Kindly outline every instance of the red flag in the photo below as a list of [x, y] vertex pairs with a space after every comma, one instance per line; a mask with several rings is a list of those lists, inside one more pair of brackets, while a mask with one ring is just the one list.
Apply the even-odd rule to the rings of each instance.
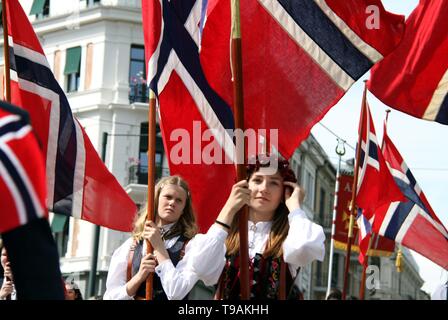
[[[335, 224], [335, 229], [334, 242], [335, 248], [346, 251], [350, 213], [349, 206], [352, 194], [353, 176], [346, 174], [342, 174], [339, 179], [338, 203], [336, 208], [337, 212]], [[395, 242], [381, 236], [376, 235], [373, 240], [368, 253], [369, 256], [389, 256], [394, 252], [395, 246]], [[357, 225], [354, 225], [353, 234], [355, 241], [351, 248], [352, 252], [360, 252], [360, 248], [357, 244], [361, 239], [360, 233]], [[361, 250], [363, 253], [367, 252], [367, 247]], [[360, 255], [362, 260], [366, 255]], [[368, 242], [364, 242], [363, 244], [368, 244]]]
[[[191, 2], [178, 2], [142, 0], [142, 10], [148, 80], [151, 90], [157, 95], [160, 106], [159, 114], [165, 149], [168, 154], [170, 173], [180, 175], [189, 183], [192, 193], [193, 204], [197, 215], [200, 231], [206, 231], [213, 222], [217, 214], [224, 204], [235, 180], [235, 169], [233, 163], [233, 141], [226, 129], [234, 129], [233, 116], [230, 106], [218, 96], [208, 83], [202, 71], [199, 54], [199, 24], [201, 17], [201, 6]], [[205, 131], [211, 128], [215, 131]]]
[[12, 107], [2, 102], [0, 112], [0, 193], [2, 196], [0, 203], [0, 234], [27, 223], [35, 219], [44, 218], [48, 216], [45, 203], [46, 194], [45, 171], [44, 161], [36, 139], [29, 124], [27, 114], [23, 110]]
[[395, 201], [400, 201], [404, 199], [401, 193], [387, 167], [378, 144], [374, 126], [368, 105], [364, 95], [362, 116], [360, 120], [360, 126], [359, 133], [361, 137], [361, 154], [360, 159], [358, 164], [359, 168], [356, 197], [356, 205], [359, 207], [357, 221], [359, 229], [360, 261], [363, 265], [365, 255], [366, 255], [370, 240], [372, 227], [375, 217], [374, 213], [376, 209], [385, 204]]
[[[240, 2], [241, 10], [245, 128], [279, 129], [278, 149], [284, 157], [289, 158], [302, 141], [308, 136], [311, 129], [344, 94], [357, 79], [370, 69], [373, 64], [380, 60], [395, 48], [401, 37], [404, 23], [403, 18], [386, 12], [379, 0], [352, 0], [348, 1], [330, 0], [323, 1], [293, 0], [246, 0]], [[201, 50], [201, 62], [207, 78], [211, 85], [228, 104], [232, 105], [232, 77], [229, 62], [230, 5], [228, 1], [209, 1], [209, 13], [203, 34]], [[370, 27], [368, 23], [370, 17], [368, 9], [374, 6], [378, 12], [378, 28]]]
[[102, 226], [122, 231], [130, 231], [137, 208], [115, 178], [107, 169], [100, 159], [83, 128], [73, 116], [67, 98], [54, 77], [48, 64], [47, 60], [31, 25], [17, 0], [6, 0], [7, 9], [5, 13], [8, 24], [8, 31], [10, 51], [11, 95], [12, 102], [28, 111], [30, 115], [31, 122], [39, 140], [45, 158], [48, 196], [47, 203], [49, 209], [55, 212], [80, 218]]
[[[375, 63], [394, 48], [401, 35], [402, 18], [385, 12], [379, 0], [347, 1], [265, 1], [247, 0], [241, 2], [242, 40], [243, 48], [244, 128], [278, 130], [278, 143], [269, 141], [288, 159], [303, 139], [307, 137], [312, 126], [341, 98], [345, 91]], [[205, 163], [200, 156], [208, 150], [214, 149], [214, 155], [219, 154], [220, 162], [230, 163], [233, 159], [233, 139], [225, 131], [233, 128], [233, 94], [230, 64], [230, 2], [225, 0], [208, 1], [206, 24], [202, 32], [201, 16], [203, 12], [201, 0], [187, 2], [162, 0], [154, 1], [142, 0], [142, 8], [148, 76], [151, 90], [159, 97], [161, 125], [166, 149], [169, 155], [170, 171], [181, 175], [190, 183], [201, 227], [209, 225], [224, 203], [232, 185], [235, 181], [234, 167], [230, 164]], [[381, 16], [379, 29], [366, 28], [366, 7], [372, 4], [376, 4]], [[181, 127], [192, 138], [189, 142], [189, 155], [182, 154], [190, 163], [180, 161], [178, 142]], [[205, 129], [214, 129], [213, 134], [205, 134], [209, 138], [201, 139]], [[198, 135], [194, 137], [193, 121], [197, 121]], [[268, 139], [273, 132], [268, 131], [264, 136]], [[256, 132], [258, 138], [263, 132]]]
[[0, 207], [0, 232], [4, 241], [8, 257], [14, 277], [14, 282], [18, 299], [64, 299], [63, 292], [60, 280], [59, 259], [56, 246], [48, 223], [45, 202], [46, 193], [45, 166], [41, 152], [29, 122], [28, 114], [23, 110], [0, 101], [0, 192], [1, 196]]
[[396, 49], [388, 56], [372, 69], [368, 87], [370, 91], [384, 103], [393, 108], [411, 115], [415, 117], [438, 122], [444, 124], [448, 124], [448, 39], [447, 35], [448, 25], [448, 3], [444, 1], [421, 0], [418, 6], [406, 21], [406, 30], [402, 41]]
[[387, 134], [385, 128], [384, 133], [383, 154], [391, 173], [405, 198], [402, 202], [393, 202], [385, 205], [377, 209], [375, 213], [375, 221], [373, 225], [374, 231], [421, 254], [442, 267], [448, 270], [448, 232], [436, 215], [407, 165]]
[[357, 186], [356, 201], [356, 205], [360, 208], [364, 209], [364, 214], [369, 221], [373, 216], [375, 210], [382, 205], [390, 202], [404, 199], [401, 193], [387, 167], [378, 144], [373, 121], [372, 120], [368, 104], [365, 102], [363, 117], [360, 122], [360, 133], [362, 138], [361, 147], [361, 155], [359, 165], [359, 170]]

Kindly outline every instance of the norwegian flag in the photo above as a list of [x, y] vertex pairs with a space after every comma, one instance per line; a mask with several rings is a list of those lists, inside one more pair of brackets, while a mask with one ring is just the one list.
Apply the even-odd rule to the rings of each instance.
[[[286, 158], [290, 157], [303, 140], [307, 138], [311, 129], [362, 75], [396, 47], [400, 40], [404, 30], [404, 17], [391, 14], [386, 11], [379, 0], [245, 0], [240, 2], [241, 18], [245, 128], [255, 128], [278, 129], [278, 150]], [[230, 2], [222, 0], [209, 0], [207, 22], [204, 29], [201, 46], [201, 61], [207, 80], [221, 97], [232, 107], [232, 74], [230, 66]]]
[[448, 25], [448, 5], [446, 1], [421, 0], [416, 8], [406, 21], [406, 30], [402, 41], [392, 53], [372, 69], [368, 87], [371, 92], [384, 103], [393, 108], [411, 115], [415, 117], [437, 122], [448, 125], [448, 39], [447, 35]]
[[384, 158], [396, 183], [405, 197], [402, 202], [393, 202], [377, 209], [375, 213], [375, 220], [373, 226], [374, 231], [421, 254], [442, 267], [448, 270], [448, 232], [434, 212], [413, 175], [400, 154], [388, 136], [385, 128], [384, 133], [383, 152]]
[[359, 238], [360, 254], [359, 260], [363, 265], [369, 244], [374, 216], [375, 210], [381, 206], [389, 203], [393, 201], [399, 201], [404, 199], [392, 176], [389, 171], [381, 153], [377, 140], [374, 126], [366, 99], [366, 92], [364, 92], [362, 116], [360, 120], [360, 128], [359, 133], [361, 136], [361, 154], [359, 164], [356, 198], [356, 205], [360, 208], [357, 220], [360, 231], [361, 230]]
[[27, 113], [23, 110], [13, 107], [7, 103], [0, 102], [0, 193], [2, 196], [0, 203], [0, 234], [26, 224], [34, 219], [45, 218], [48, 216], [45, 203], [46, 194], [45, 171], [44, 161], [36, 139], [30, 126]]
[[[206, 231], [224, 204], [232, 185], [235, 181], [235, 171], [233, 163], [234, 144], [231, 135], [225, 130], [234, 128], [232, 109], [213, 89], [207, 81], [202, 69], [199, 53], [199, 34], [201, 30], [201, 15], [204, 19], [202, 1], [192, 1], [142, 0], [142, 9], [146, 56], [148, 61], [147, 72], [151, 90], [157, 95], [160, 106], [159, 115], [163, 138], [169, 161], [170, 173], [181, 175], [189, 183], [200, 229]], [[206, 148], [215, 148], [215, 155], [222, 160], [205, 159], [203, 155]], [[212, 135], [208, 136], [208, 141], [203, 141], [206, 129], [213, 129]], [[184, 149], [179, 148], [185, 138]], [[208, 51], [202, 49], [201, 54]]]
[[44, 159], [30, 125], [28, 115], [25, 111], [4, 102], [0, 101], [0, 192], [1, 196], [0, 207], [0, 231], [6, 247], [13, 274], [18, 299], [64, 299], [61, 281], [61, 274], [59, 268], [59, 258], [47, 219], [48, 214], [45, 206], [46, 188]]
[[[284, 157], [289, 158], [314, 125], [372, 65], [390, 52], [399, 41], [403, 30], [403, 17], [392, 15], [385, 11], [379, 0], [323, 1], [270, 1], [245, 0], [241, 2], [244, 104], [244, 128], [278, 130], [278, 144], [271, 140], [269, 133], [265, 137]], [[208, 0], [205, 17], [202, 0], [142, 0], [142, 7], [148, 75], [151, 90], [159, 97], [161, 125], [166, 149], [169, 155], [170, 171], [183, 176], [190, 183], [199, 218], [209, 224], [223, 205], [235, 178], [234, 169], [231, 164], [234, 154], [232, 137], [225, 131], [233, 128], [233, 88], [230, 61], [230, 2], [223, 0]], [[366, 8], [370, 5], [376, 5], [380, 12], [379, 29], [366, 27]], [[185, 130], [194, 139], [189, 144], [190, 157], [180, 154], [177, 143], [180, 139], [179, 127]], [[221, 158], [223, 164], [217, 166], [209, 161], [201, 161], [202, 152], [211, 149]], [[205, 129], [213, 129], [213, 135], [205, 134], [206, 141], [200, 141]], [[193, 159], [190, 164], [180, 161], [183, 157]], [[193, 120], [200, 124], [194, 127]], [[203, 192], [211, 189], [217, 192]]]
[[26, 15], [17, 0], [6, 0], [6, 12], [2, 12], [7, 18], [11, 82], [11, 98], [13, 103], [27, 110], [30, 115], [31, 123], [39, 140], [46, 161], [47, 193], [47, 206], [54, 212], [80, 218], [101, 226], [122, 231], [131, 231], [137, 208], [115, 178], [107, 169], [100, 159], [84, 130], [72, 114], [67, 98], [57, 82], [50, 68], [42, 48]]

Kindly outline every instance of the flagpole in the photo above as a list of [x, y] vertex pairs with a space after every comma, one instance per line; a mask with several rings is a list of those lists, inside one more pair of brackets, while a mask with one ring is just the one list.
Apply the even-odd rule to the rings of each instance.
[[376, 235], [372, 231], [365, 257], [365, 261], [364, 261], [362, 274], [360, 286], [359, 298], [360, 300], [364, 300], [365, 294], [366, 273], [367, 265], [368, 267], [369, 255], [369, 251], [372, 245], [373, 239], [374, 239]]
[[[156, 128], [156, 101], [155, 94], [151, 89], [150, 91], [148, 117], [148, 176], [147, 211], [147, 221], [154, 221], [155, 215], [154, 201], [155, 189], [155, 162]], [[153, 273], [150, 273], [146, 281], [146, 300], [152, 300], [153, 290]], [[147, 249], [146, 254], [153, 254], [153, 248], [150, 241], [146, 241]]]
[[338, 139], [338, 144], [335, 150], [339, 157], [337, 170], [336, 175], [335, 191], [334, 200], [333, 213], [332, 220], [331, 241], [330, 245], [329, 264], [327, 290], [326, 297], [330, 294], [331, 289], [332, 277], [333, 255], [334, 255], [334, 241], [336, 226], [337, 207], [338, 203], [339, 183], [342, 157], [345, 153], [344, 140], [342, 144], [342, 149], [338, 149], [341, 141], [342, 140]]
[[[239, 129], [244, 130], [244, 116], [243, 93], [242, 54], [240, 15], [240, 0], [231, 0], [232, 22], [232, 57], [233, 83], [235, 118], [235, 129]], [[240, 262], [239, 264], [240, 272], [239, 281], [240, 279], [241, 300], [249, 300], [250, 295], [249, 280], [248, 235], [248, 209], [246, 205], [239, 211], [239, 230], [240, 250], [239, 255]], [[237, 171], [237, 177], [238, 181], [246, 179], [246, 153], [244, 139], [237, 140], [236, 149]]]
[[4, 59], [5, 81], [5, 97], [7, 102], [11, 102], [10, 83], [10, 68], [9, 49], [8, 34], [7, 15], [6, 2], [8, 1], [2, 1], [2, 25], [3, 29], [4, 49]]
[[345, 265], [344, 278], [342, 297], [343, 301], [346, 299], [348, 280], [348, 276], [350, 264], [351, 249], [353, 234], [353, 229], [355, 214], [355, 210], [356, 206], [355, 201], [357, 190], [357, 185], [359, 166], [361, 152], [362, 134], [364, 122], [364, 114], [366, 111], [366, 95], [367, 89], [365, 84], [363, 95], [361, 110], [360, 123], [360, 127], [358, 135], [358, 141], [356, 151], [356, 158], [354, 172], [354, 176], [352, 192], [352, 196], [350, 206], [350, 220], [348, 234]]

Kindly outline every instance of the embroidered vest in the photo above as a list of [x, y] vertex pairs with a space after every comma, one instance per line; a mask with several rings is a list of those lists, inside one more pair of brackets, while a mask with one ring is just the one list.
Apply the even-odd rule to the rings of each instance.
[[[128, 263], [127, 282], [139, 271], [141, 261], [143, 254], [143, 240], [137, 242], [135, 239], [131, 249]], [[183, 257], [185, 252], [185, 247], [189, 240], [185, 237], [182, 234], [171, 248], [167, 249], [170, 259], [175, 267]], [[154, 273], [153, 280], [153, 300], [167, 300], [167, 297], [163, 289], [160, 278], [156, 273]], [[138, 289], [135, 297], [139, 298], [144, 299], [146, 295], [146, 282], [143, 282]], [[188, 295], [183, 299], [186, 300]]]
[[[250, 300], [277, 300], [281, 298], [281, 269], [284, 268], [285, 277], [284, 282], [285, 298], [293, 300], [301, 300], [302, 296], [292, 277], [287, 264], [283, 262], [283, 257], [275, 258], [272, 257], [264, 258], [261, 254], [257, 253], [254, 258], [249, 261]], [[218, 293], [217, 298], [227, 300], [240, 300], [239, 263], [239, 255], [226, 256], [226, 263], [219, 282]]]

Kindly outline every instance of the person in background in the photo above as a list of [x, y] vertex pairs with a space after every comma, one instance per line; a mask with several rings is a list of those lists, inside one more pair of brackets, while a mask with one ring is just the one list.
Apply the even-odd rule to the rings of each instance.
[[2, 267], [4, 271], [4, 276], [2, 285], [0, 291], [0, 300], [16, 300], [16, 292], [15, 287], [13, 281], [13, 277], [9, 260], [8, 259], [6, 248], [5, 248], [1, 239], [0, 240], [1, 262]]
[[82, 294], [80, 290], [78, 285], [73, 281], [69, 281], [71, 282], [65, 282], [65, 300], [83, 300]]

